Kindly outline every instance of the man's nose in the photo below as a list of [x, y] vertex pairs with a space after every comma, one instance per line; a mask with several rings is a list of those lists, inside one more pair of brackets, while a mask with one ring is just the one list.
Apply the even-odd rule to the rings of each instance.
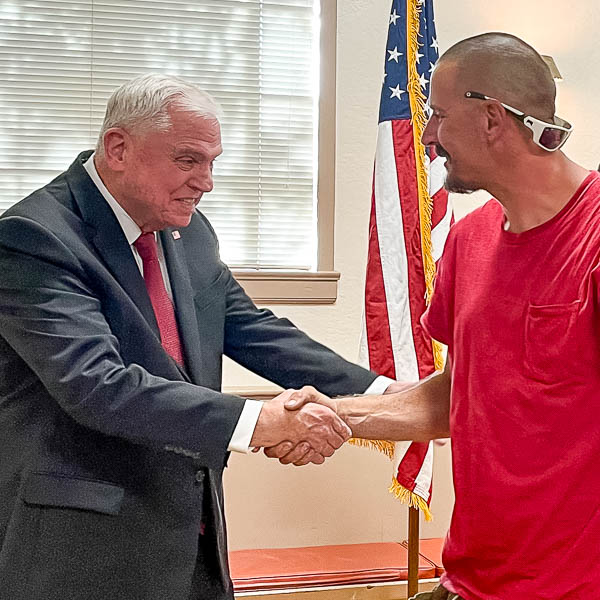
[[193, 176], [188, 179], [187, 183], [189, 187], [196, 191], [199, 191], [205, 193], [212, 191], [214, 184], [212, 170], [209, 166], [200, 168]]
[[421, 138], [421, 142], [426, 146], [428, 146], [437, 143], [437, 134], [436, 129], [433, 124], [434, 118], [430, 118], [428, 121]]

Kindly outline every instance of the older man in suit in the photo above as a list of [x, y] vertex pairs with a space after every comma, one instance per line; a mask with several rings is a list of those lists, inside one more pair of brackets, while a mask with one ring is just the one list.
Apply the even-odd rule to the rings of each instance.
[[220, 392], [222, 354], [286, 388], [296, 388], [310, 382], [326, 394], [350, 394], [388, 385], [373, 373], [351, 364], [268, 311], [257, 309], [219, 258], [217, 240], [207, 220], [195, 209], [203, 194], [212, 190], [212, 163], [221, 152], [218, 106], [197, 87], [172, 77], [150, 75], [131, 80], [112, 95], [96, 151], [82, 153], [65, 173], [6, 212], [0, 222], [0, 597], [12, 600], [171, 600], [230, 599], [233, 594], [228, 571], [221, 476], [229, 451], [286, 444], [295, 464], [320, 463], [347, 439], [350, 429], [328, 408], [311, 404], [297, 414], [283, 409], [287, 393], [264, 405]]

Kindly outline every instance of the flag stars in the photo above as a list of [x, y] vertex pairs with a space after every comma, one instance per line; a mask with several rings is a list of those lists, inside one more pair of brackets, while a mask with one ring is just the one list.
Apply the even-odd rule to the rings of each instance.
[[425, 78], [425, 74], [423, 72], [420, 76], [419, 81], [420, 84], [423, 89], [425, 89], [427, 85], [429, 82], [430, 81]]
[[436, 38], [432, 37], [431, 48], [434, 48], [436, 52], [439, 52], [439, 45]]
[[416, 56], [416, 63], [419, 64], [420, 64], [420, 57], [421, 59], [424, 55], [425, 54], [420, 54], [417, 49]]
[[430, 64], [429, 73], [431, 74], [435, 66], [436, 65], [432, 62], [430, 62]]
[[397, 64], [398, 62], [398, 58], [403, 55], [402, 53], [398, 52], [398, 50], [396, 46], [393, 50], [388, 50], [389, 55], [388, 60], [389, 61], [394, 60]]
[[398, 15], [397, 16], [395, 9], [394, 9], [390, 16], [390, 19], [389, 24], [392, 25], [390, 24], [396, 25], [396, 21], [401, 17]]
[[397, 86], [393, 87], [389, 87], [389, 90], [392, 92], [390, 96], [390, 99], [395, 97], [396, 98], [401, 99], [401, 95], [406, 92], [403, 90], [401, 90], [399, 84]]

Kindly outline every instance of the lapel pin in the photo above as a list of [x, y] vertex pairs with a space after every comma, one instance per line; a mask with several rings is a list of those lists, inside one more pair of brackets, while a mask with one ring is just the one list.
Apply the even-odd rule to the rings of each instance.
[[174, 240], [177, 240], [181, 238], [180, 234], [178, 230], [174, 230], [173, 232], [172, 230], [172, 236]]

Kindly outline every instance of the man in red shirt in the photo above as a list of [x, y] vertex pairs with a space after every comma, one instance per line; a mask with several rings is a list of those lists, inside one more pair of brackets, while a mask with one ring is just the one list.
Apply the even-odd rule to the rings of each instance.
[[337, 399], [330, 404], [351, 427], [354, 436], [376, 439], [427, 440], [451, 435], [456, 503], [443, 555], [446, 572], [438, 589], [417, 598], [481, 600], [570, 600], [597, 599], [600, 576], [600, 444], [600, 305], [600, 175], [573, 163], [560, 150], [572, 127], [555, 116], [555, 84], [540, 54], [521, 40], [506, 34], [488, 33], [458, 43], [442, 56], [432, 76], [431, 101], [432, 115], [422, 139], [447, 159], [447, 189], [460, 192], [486, 188], [495, 198], [457, 223], [451, 230], [437, 276], [432, 303], [421, 321], [431, 336], [449, 346], [446, 370], [395, 396]]

